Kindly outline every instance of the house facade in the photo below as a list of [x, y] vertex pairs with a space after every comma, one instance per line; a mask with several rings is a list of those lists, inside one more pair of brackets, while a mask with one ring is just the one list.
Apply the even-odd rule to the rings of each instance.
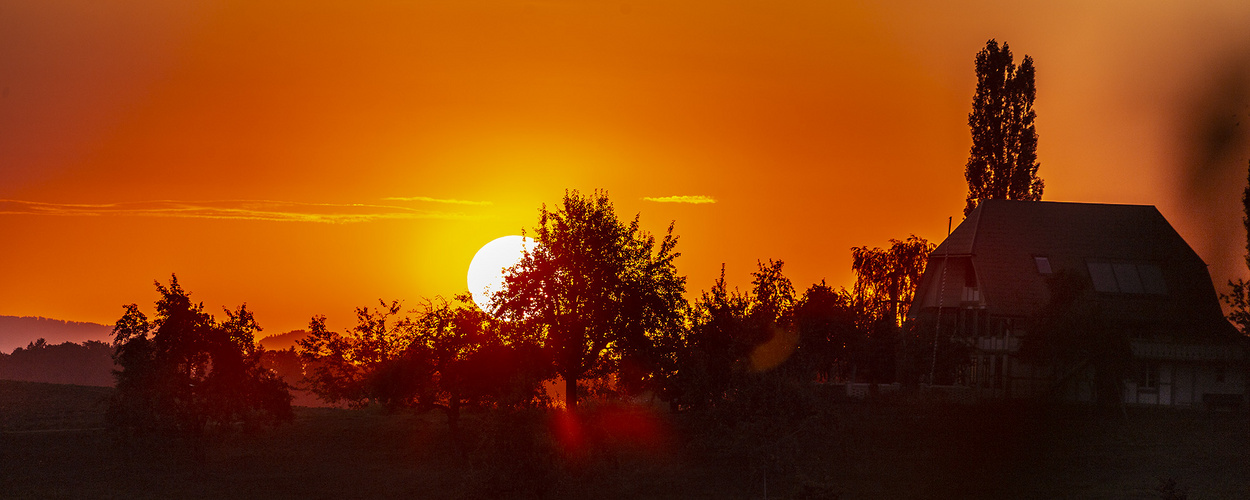
[[1247, 340], [1224, 317], [1206, 265], [1153, 206], [990, 200], [982, 202], [931, 254], [908, 315], [970, 352], [969, 360], [956, 371], [956, 384], [971, 387], [979, 397], [998, 398], [1055, 397], [1073, 402], [1115, 399], [1131, 404], [1197, 407], [1247, 407]]

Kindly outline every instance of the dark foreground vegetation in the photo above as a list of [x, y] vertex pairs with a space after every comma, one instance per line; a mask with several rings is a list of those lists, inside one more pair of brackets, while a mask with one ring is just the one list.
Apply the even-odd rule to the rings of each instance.
[[958, 406], [898, 399], [863, 403], [845, 401], [836, 394], [814, 394], [803, 415], [704, 411], [672, 412], [586, 401], [575, 422], [552, 410], [497, 410], [464, 414], [461, 429], [466, 447], [457, 452], [441, 413], [387, 412], [377, 407], [351, 410], [297, 407], [294, 422], [263, 432], [220, 432], [198, 444], [183, 440], [121, 439], [117, 434], [93, 428], [102, 420], [107, 389], [0, 381], [0, 496], [8, 498], [804, 498], [1182, 498], [1166, 494], [1185, 492], [1189, 498], [1246, 498], [1250, 493], [1250, 429], [1245, 414], [1132, 410], [1099, 415], [1086, 408], [1047, 408], [1032, 406]]

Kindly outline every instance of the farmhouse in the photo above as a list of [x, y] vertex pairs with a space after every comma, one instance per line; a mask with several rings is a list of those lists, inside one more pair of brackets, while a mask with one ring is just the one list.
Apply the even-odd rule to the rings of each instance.
[[1246, 339], [1224, 317], [1206, 265], [1153, 206], [987, 200], [974, 210], [931, 254], [908, 315], [971, 354], [956, 372], [956, 384], [971, 387], [979, 397], [1008, 398], [1053, 396], [1072, 401], [1116, 400], [1131, 404], [1199, 407], [1222, 406], [1246, 407]]

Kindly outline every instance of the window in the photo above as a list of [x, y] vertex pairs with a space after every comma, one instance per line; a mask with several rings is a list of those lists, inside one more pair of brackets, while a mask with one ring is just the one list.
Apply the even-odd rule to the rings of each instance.
[[1091, 262], [1087, 264], [1094, 287], [1097, 292], [1118, 292], [1119, 289], [1116, 283], [1115, 274], [1111, 264], [1107, 263], [1101, 263]]
[[1119, 262], [1115, 263], [1103, 262], [1088, 262], [1087, 265], [1095, 291], [1109, 293], [1144, 294], [1165, 295], [1167, 291], [1162, 271], [1156, 264]]
[[1137, 294], [1143, 293], [1142, 284], [1138, 275], [1137, 266], [1133, 264], [1121, 263], [1112, 264], [1116, 281], [1120, 292], [1124, 293]]
[[1052, 269], [1048, 257], [1034, 257], [1037, 269], [1040, 274], [1052, 274]]
[[1159, 383], [1159, 367], [1157, 363], [1153, 362], [1146, 362], [1141, 364], [1138, 380], [1138, 389], [1158, 389]]

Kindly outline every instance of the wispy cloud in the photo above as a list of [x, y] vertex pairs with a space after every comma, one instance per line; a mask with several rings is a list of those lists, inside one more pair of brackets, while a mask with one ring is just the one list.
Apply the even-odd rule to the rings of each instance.
[[450, 199], [442, 199], [423, 196], [414, 196], [412, 197], [392, 197], [382, 198], [386, 201], [415, 201], [437, 203], [448, 204], [471, 205], [490, 205], [493, 203], [489, 201], [477, 201]]
[[123, 216], [188, 218], [327, 223], [338, 224], [400, 219], [466, 219], [472, 217], [465, 214], [415, 209], [397, 206], [362, 204], [307, 203], [265, 200], [182, 201], [164, 200], [95, 204], [48, 203], [18, 200], [0, 199], [0, 215], [100, 216]]
[[708, 204], [716, 203], [716, 199], [711, 196], [699, 195], [683, 195], [681, 196], [653, 197], [644, 197], [643, 200], [648, 201], [664, 203]]

